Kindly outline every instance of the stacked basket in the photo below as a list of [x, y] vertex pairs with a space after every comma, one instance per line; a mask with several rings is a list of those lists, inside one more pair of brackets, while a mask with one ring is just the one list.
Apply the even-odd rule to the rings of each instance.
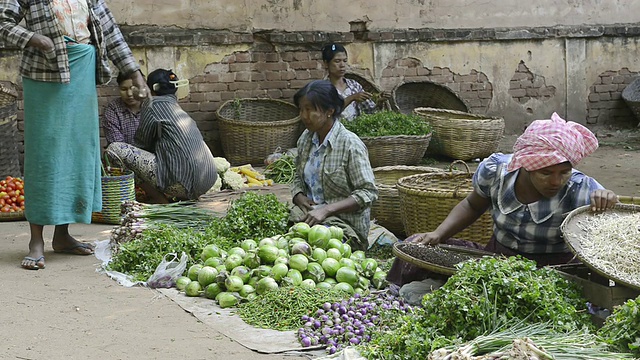
[[401, 165], [417, 165], [423, 158], [428, 147], [432, 134], [425, 135], [400, 135], [372, 137], [362, 137], [361, 139], [367, 147], [370, 161], [372, 167], [377, 167]]
[[636, 118], [636, 120], [640, 120], [640, 76], [631, 82], [622, 92], [622, 97], [625, 102], [631, 110]]
[[[407, 236], [417, 233], [429, 232], [435, 230], [444, 220], [455, 206], [467, 196], [473, 189], [471, 180], [472, 176], [467, 165], [459, 161], [455, 161], [450, 167], [449, 172], [439, 172], [413, 175], [399, 179], [397, 185], [405, 232]], [[493, 234], [493, 221], [488, 211], [465, 230], [455, 235], [455, 238], [476, 242], [482, 244], [488, 243]], [[459, 162], [465, 165], [466, 172], [453, 172], [453, 165]]]
[[278, 148], [287, 149], [295, 147], [298, 138], [301, 132], [299, 110], [292, 104], [284, 101], [271, 99], [246, 98], [231, 100], [223, 103], [216, 113], [219, 123], [222, 148], [225, 156], [230, 163], [235, 165], [248, 164], [263, 164], [266, 157]]
[[412, 175], [438, 172], [442, 172], [442, 169], [430, 167], [416, 166], [386, 166], [374, 168], [373, 171], [379, 193], [378, 198], [372, 206], [372, 217], [380, 224], [396, 235], [400, 236], [404, 235], [404, 228], [402, 220], [402, 211], [398, 191], [396, 187], [397, 181], [401, 178]]
[[504, 133], [505, 125], [504, 119], [473, 114], [459, 111], [431, 108], [415, 108], [414, 113], [420, 116], [430, 123], [433, 129], [433, 137], [428, 152], [445, 155], [453, 159], [468, 160], [487, 157], [496, 151]]
[[463, 111], [468, 111], [466, 104], [451, 90], [445, 86], [429, 81], [408, 81], [398, 84], [393, 90], [392, 96], [393, 106], [395, 110], [405, 114], [411, 114], [414, 109], [420, 107], [425, 107]]

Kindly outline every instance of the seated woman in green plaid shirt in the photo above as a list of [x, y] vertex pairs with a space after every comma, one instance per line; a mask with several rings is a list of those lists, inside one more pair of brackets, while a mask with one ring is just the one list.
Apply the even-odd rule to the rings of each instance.
[[294, 207], [291, 212], [290, 221], [295, 222], [303, 221], [312, 226], [317, 224], [334, 225], [342, 228], [352, 247], [359, 249], [366, 249], [370, 222], [370, 210], [372, 202], [377, 199], [378, 194], [372, 169], [369, 161], [367, 149], [358, 136], [346, 129], [338, 120], [343, 109], [344, 101], [332, 84], [324, 79], [311, 82], [297, 92], [294, 97], [294, 102], [300, 110], [300, 116], [306, 128], [297, 143], [296, 174], [292, 188]]

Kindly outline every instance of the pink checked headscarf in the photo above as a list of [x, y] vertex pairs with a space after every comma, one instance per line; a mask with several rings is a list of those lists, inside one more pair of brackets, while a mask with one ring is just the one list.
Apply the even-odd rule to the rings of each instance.
[[571, 121], [566, 121], [554, 112], [550, 120], [537, 120], [531, 123], [516, 141], [513, 148], [514, 154], [507, 168], [509, 172], [522, 167], [528, 171], [533, 171], [568, 161], [575, 167], [583, 158], [593, 153], [598, 147], [598, 140], [591, 131], [582, 125]]

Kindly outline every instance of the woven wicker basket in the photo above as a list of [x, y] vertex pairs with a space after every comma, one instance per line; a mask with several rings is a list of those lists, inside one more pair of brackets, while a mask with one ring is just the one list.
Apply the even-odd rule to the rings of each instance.
[[[417, 233], [429, 232], [435, 230], [444, 220], [455, 206], [467, 196], [473, 189], [471, 180], [473, 176], [466, 164], [460, 161], [453, 161], [448, 172], [421, 174], [413, 175], [399, 179], [397, 185], [400, 201], [400, 205], [403, 212], [402, 218], [407, 236]], [[493, 235], [493, 221], [488, 211], [468, 228], [453, 237], [486, 245]], [[467, 172], [453, 172], [453, 166], [457, 163], [463, 163]]]
[[402, 210], [400, 206], [400, 201], [396, 184], [400, 178], [416, 174], [420, 174], [437, 172], [441, 172], [444, 170], [432, 167], [414, 166], [386, 166], [374, 168], [373, 171], [379, 193], [378, 198], [372, 205], [372, 218], [376, 219], [377, 223], [384, 227], [398, 236], [404, 236], [404, 227], [402, 221]]
[[406, 114], [411, 114], [414, 109], [418, 107], [427, 107], [456, 110], [466, 112], [468, 109], [465, 103], [450, 89], [442, 85], [427, 81], [421, 82], [404, 82], [397, 85], [394, 89], [392, 95], [392, 105], [396, 111]]
[[361, 137], [363, 143], [367, 146], [370, 162], [372, 167], [376, 167], [400, 165], [415, 165], [419, 163], [423, 157], [429, 145], [431, 134], [425, 135], [404, 135], [371, 137]]
[[2, 134], [2, 141], [0, 141], [0, 177], [4, 178], [5, 176], [21, 177], [19, 158], [19, 151], [17, 137], [18, 132], [17, 125], [17, 93], [12, 89], [0, 83], [0, 134]]
[[624, 196], [620, 195], [619, 197], [618, 195], [618, 199], [621, 203], [626, 204], [636, 205], [640, 205], [640, 197], [628, 196]]
[[[348, 72], [343, 76], [348, 79], [354, 80], [362, 86], [364, 91], [373, 94], [382, 94], [383, 92], [374, 82], [368, 79], [364, 76], [360, 74], [353, 72]], [[392, 110], [391, 104], [389, 100], [382, 100], [376, 103], [376, 108], [382, 110]]]
[[0, 212], [0, 222], [13, 221], [18, 221], [25, 220], [25, 216], [24, 211], [20, 211], [16, 212]]
[[433, 129], [433, 138], [428, 152], [445, 155], [453, 159], [468, 160], [489, 156], [496, 151], [503, 136], [505, 127], [505, 119], [472, 114], [464, 112], [431, 108], [415, 108], [414, 113], [420, 116], [430, 123]]
[[621, 96], [627, 105], [631, 110], [638, 121], [640, 121], [640, 77], [636, 77], [623, 91]]
[[295, 105], [281, 100], [246, 98], [242, 99], [230, 100], [222, 104], [216, 113], [219, 123], [222, 148], [226, 158], [233, 165], [251, 164], [263, 165], [266, 157], [278, 148], [287, 149], [295, 147], [302, 130], [298, 109]]
[[120, 224], [121, 220], [121, 203], [125, 201], [135, 201], [135, 195], [134, 174], [129, 170], [116, 167], [107, 167], [101, 179], [102, 189], [102, 211], [92, 213], [92, 222], [111, 224]]

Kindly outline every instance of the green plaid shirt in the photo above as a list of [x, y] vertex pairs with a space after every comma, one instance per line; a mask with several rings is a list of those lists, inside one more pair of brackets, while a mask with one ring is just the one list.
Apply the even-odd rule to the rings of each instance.
[[[360, 206], [360, 210], [355, 212], [338, 214], [339, 218], [351, 225], [361, 239], [366, 243], [370, 225], [370, 212], [371, 204], [378, 198], [378, 191], [375, 185], [375, 180], [368, 156], [368, 152], [366, 147], [357, 135], [347, 130], [340, 121], [336, 121], [332, 130], [328, 136], [327, 146], [322, 163], [320, 175], [324, 196], [325, 203], [334, 203], [342, 200], [350, 196], [354, 198]], [[306, 129], [297, 142], [298, 155], [296, 161], [296, 176], [292, 186], [292, 196], [301, 192], [309, 197], [309, 190], [304, 179], [304, 168], [309, 158], [312, 145], [313, 134]]]
[[[70, 83], [70, 71], [67, 51], [63, 35], [54, 16], [48, 0], [0, 0], [0, 38], [8, 44], [23, 49], [23, 55], [20, 70], [20, 75], [35, 80], [42, 81]], [[128, 74], [140, 69], [111, 14], [103, 0], [87, 0], [90, 10], [90, 17], [89, 28], [91, 32], [91, 43], [97, 48], [97, 58], [96, 81], [100, 84], [108, 83], [111, 78], [111, 72], [108, 61], [111, 60], [120, 71]], [[27, 46], [28, 42], [36, 32], [52, 39], [55, 47], [55, 54], [46, 54], [34, 47]], [[23, 19], [26, 27], [19, 25]]]

